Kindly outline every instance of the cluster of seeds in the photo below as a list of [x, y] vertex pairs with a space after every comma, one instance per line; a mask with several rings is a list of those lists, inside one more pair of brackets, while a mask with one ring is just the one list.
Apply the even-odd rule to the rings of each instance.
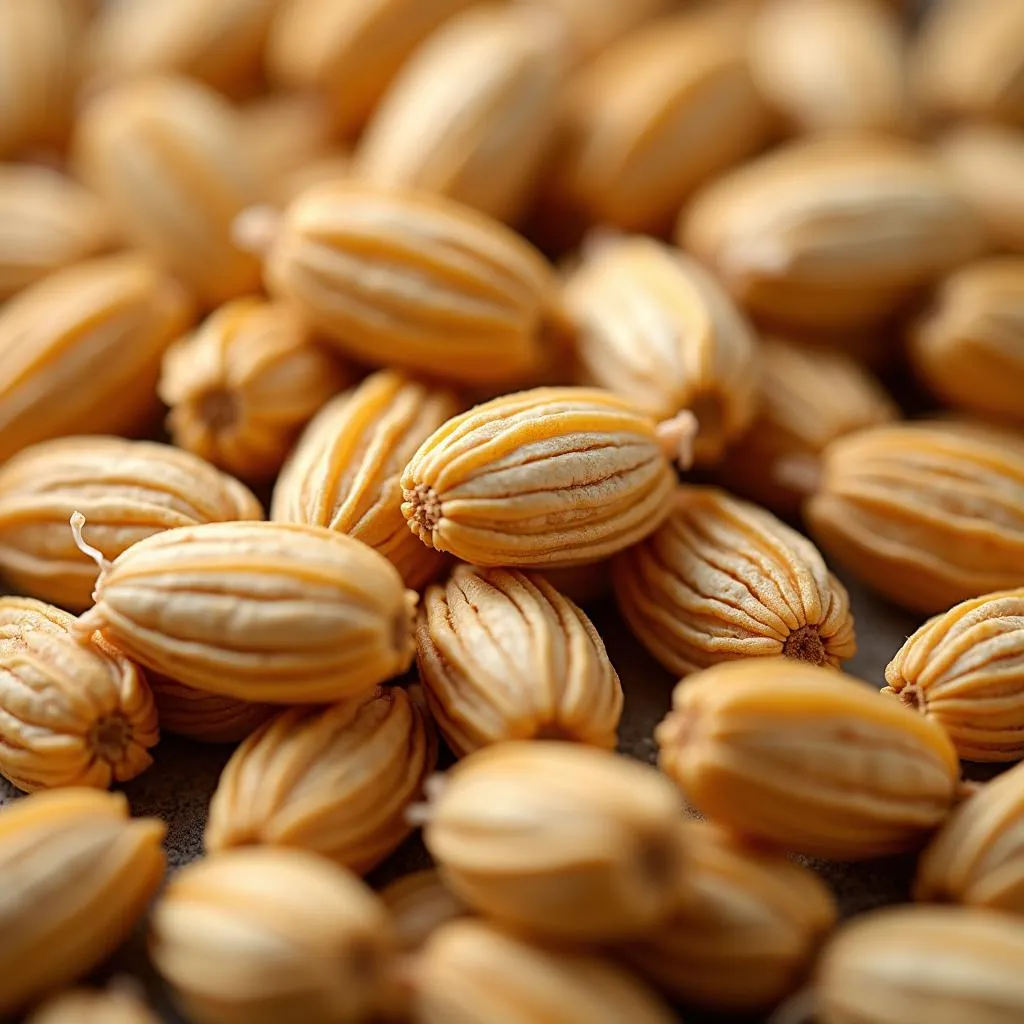
[[[179, 1013], [196, 1024], [664, 1024], [702, 1012], [843, 1024], [1018, 1024], [1024, 1020], [1024, 762], [980, 785], [968, 781], [978, 761], [1004, 768], [1024, 759], [1024, 0], [672, 0], [0, 0], [0, 577], [0, 776], [22, 793], [0, 811], [0, 1016], [27, 1013], [32, 1024], [152, 1024], [158, 1017], [137, 979], [81, 988], [144, 921], [150, 962]], [[234, 744], [203, 823], [134, 818], [118, 786], [160, 762], [160, 729], [199, 743]], [[679, 680], [651, 737], [630, 734], [630, 697], [585, 606], [600, 610]], [[845, 862], [915, 857], [912, 900], [849, 920], [811, 858]], [[850, 596], [833, 569], [917, 617], [920, 627], [872, 680], [843, 673], [857, 646]], [[202, 828], [205, 855], [166, 877], [165, 829]], [[421, 870], [397, 876], [392, 854], [419, 829]], [[647, 742], [656, 765], [615, 752]]]

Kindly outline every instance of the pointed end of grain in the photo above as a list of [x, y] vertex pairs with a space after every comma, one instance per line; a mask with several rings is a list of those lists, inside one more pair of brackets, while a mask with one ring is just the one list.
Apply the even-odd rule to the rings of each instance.
[[96, 606], [77, 618], [71, 627], [71, 633], [80, 644], [87, 645], [99, 641], [102, 649], [109, 651], [109, 647], [102, 647], [106, 643], [99, 631], [107, 624]]
[[657, 425], [656, 432], [662, 452], [682, 469], [687, 470], [693, 465], [694, 445], [698, 429], [698, 421], [695, 415], [688, 410], [681, 412], [671, 419], [662, 422]]
[[410, 804], [405, 811], [405, 822], [416, 829], [424, 826], [429, 823], [431, 816], [429, 803], [424, 802]]
[[976, 781], [966, 780], [959, 780], [954, 796], [954, 805], [962, 802], [980, 793], [985, 787], [985, 783]]
[[261, 204], [244, 209], [234, 220], [231, 227], [232, 240], [239, 249], [258, 256], [264, 255], [272, 246], [279, 232], [281, 215], [278, 209], [268, 204]]
[[423, 781], [423, 792], [426, 800], [411, 804], [406, 808], [405, 815], [406, 822], [414, 827], [422, 827], [428, 824], [433, 818], [433, 806], [441, 797], [447, 785], [444, 773], [437, 772], [430, 775]]

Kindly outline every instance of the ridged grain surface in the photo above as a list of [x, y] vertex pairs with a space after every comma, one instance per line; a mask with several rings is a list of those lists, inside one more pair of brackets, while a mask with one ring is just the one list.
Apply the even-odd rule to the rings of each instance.
[[232, 222], [245, 208], [263, 198], [264, 188], [247, 162], [235, 111], [215, 92], [188, 78], [169, 76], [128, 81], [104, 92], [87, 105], [76, 121], [75, 154], [76, 169], [105, 201], [126, 235], [177, 274], [208, 307], [257, 290], [260, 276], [259, 260], [238, 248], [232, 237]]
[[887, 694], [941, 724], [965, 760], [1008, 762], [1024, 759], [1024, 588], [971, 599], [930, 620], [909, 638], [886, 668]]
[[900, 308], [917, 289], [976, 254], [983, 247], [980, 221], [929, 152], [881, 135], [877, 137], [818, 138], [792, 143], [726, 174], [702, 190], [682, 213], [677, 234], [680, 244], [708, 265], [749, 312], [779, 326], [810, 331], [859, 330], [876, 326]]
[[857, 651], [848, 595], [811, 542], [766, 511], [714, 488], [684, 486], [677, 491], [668, 520], [644, 541], [616, 557], [613, 572], [616, 597], [623, 616], [634, 633], [664, 666], [680, 676], [726, 660], [782, 655], [811, 664], [837, 667]]
[[662, 767], [680, 786], [698, 811], [740, 835], [790, 851], [845, 861], [878, 856], [919, 848], [948, 815], [957, 792], [960, 768], [954, 747], [939, 726], [838, 673], [780, 658], [722, 664], [682, 682], [673, 693], [673, 709], [655, 732]]
[[837, 440], [823, 453], [821, 486], [804, 507], [812, 534], [825, 551], [890, 600], [914, 612], [937, 613], [964, 599], [1024, 585], [1024, 452], [978, 435], [931, 425], [878, 426]]
[[272, 24], [266, 51], [266, 72], [273, 86], [289, 90], [313, 90], [326, 95], [337, 130], [348, 134], [359, 128], [394, 76], [423, 40], [455, 13], [470, 5], [471, 0], [348, 0], [340, 5], [336, 0], [294, 0], [281, 11]]
[[681, 203], [698, 185], [755, 152], [766, 141], [772, 121], [750, 78], [745, 54], [744, 31], [748, 14], [732, 5], [724, 9], [687, 12], [650, 21], [615, 42], [579, 73], [566, 96], [566, 147], [555, 186], [561, 196], [587, 213], [589, 219], [639, 231], [663, 229], [677, 213]]
[[0, 462], [33, 443], [70, 434], [136, 433], [148, 426], [156, 414], [155, 384], [163, 351], [192, 321], [194, 307], [179, 285], [138, 254], [130, 254], [86, 261], [54, 273], [21, 292], [0, 309]]
[[676, 1017], [643, 983], [608, 960], [592, 953], [535, 946], [481, 921], [456, 921], [445, 926], [435, 934], [424, 949], [413, 984], [413, 1002], [417, 1020], [425, 1024], [448, 1024], [457, 1019], [462, 1024], [490, 1024], [498, 1019], [516, 1024], [548, 1020], [569, 1024], [670, 1024]]
[[187, 867], [172, 880], [152, 913], [149, 941], [150, 959], [189, 1018], [212, 1024], [275, 1024], [286, 1018], [318, 1024], [370, 1019], [381, 1000], [380, 985], [391, 944], [386, 913], [374, 893], [348, 872], [304, 851], [255, 848], [227, 852]]
[[759, 385], [756, 397], [757, 413], [750, 428], [732, 445], [714, 469], [715, 478], [729, 489], [790, 519], [797, 519], [802, 495], [785, 477], [785, 466], [790, 459], [811, 457], [815, 461], [830, 442], [855, 430], [891, 422], [899, 417], [899, 408], [870, 371], [851, 356], [839, 350], [806, 347], [775, 335], [764, 338], [758, 349]]
[[110, 218], [99, 200], [74, 181], [48, 168], [8, 163], [0, 166], [0, 222], [4, 227], [0, 240], [0, 300], [7, 299], [23, 288], [57, 270], [90, 257], [112, 246], [114, 239]]
[[174, 344], [164, 357], [158, 389], [161, 399], [169, 406], [168, 427], [176, 444], [243, 478], [257, 480], [272, 477], [278, 471], [303, 428], [326, 401], [346, 384], [349, 375], [324, 348], [316, 344], [296, 311], [288, 306], [248, 297], [225, 304], [192, 333]]
[[583, 377], [632, 401], [658, 418], [670, 417], [683, 409], [691, 409], [699, 420], [694, 452], [697, 462], [714, 463], [749, 424], [755, 412], [755, 400], [760, 371], [755, 333], [729, 296], [703, 268], [680, 251], [646, 238], [632, 237], [596, 245], [594, 254], [567, 280], [564, 307], [576, 330], [576, 352]]
[[482, 748], [459, 762], [432, 789], [424, 840], [446, 883], [475, 910], [542, 938], [588, 941], [623, 938], [643, 933], [670, 912], [670, 898], [685, 867], [681, 800], [669, 781], [649, 767], [605, 751], [577, 744], [525, 740]]
[[0, 1012], [9, 1013], [91, 971], [125, 940], [163, 879], [165, 859], [161, 844], [166, 826], [153, 819], [130, 819], [126, 797], [87, 789], [71, 788], [33, 795], [6, 809], [0, 820], [0, 866], [5, 882], [0, 898], [0, 955], [4, 967], [0, 980]]
[[131, 779], [149, 767], [153, 760], [149, 752], [159, 738], [158, 722], [152, 694], [141, 671], [115, 649], [95, 638], [83, 644], [73, 631], [74, 617], [51, 606], [26, 598], [0, 597], [0, 773], [24, 791], [67, 786], [90, 786], [102, 788]]
[[359, 360], [475, 384], [495, 384], [527, 378], [539, 372], [548, 356], [543, 329], [554, 287], [554, 273], [539, 252], [505, 226], [465, 206], [429, 193], [376, 188], [356, 182], [332, 181], [309, 188], [288, 207], [266, 257], [264, 275], [270, 293], [289, 300], [343, 352]]
[[913, 367], [929, 389], [941, 399], [983, 417], [1002, 418], [1024, 424], [1024, 255], [987, 258], [968, 265], [942, 282], [931, 308], [910, 328], [910, 356]]
[[608, 392], [581, 388], [541, 388], [497, 398], [448, 421], [425, 441], [403, 472], [404, 514], [412, 531], [426, 544], [471, 563], [487, 566], [549, 566], [595, 561], [634, 544], [656, 528], [666, 516], [677, 476], [659, 441], [656, 424], [627, 401]]
[[449, 392], [431, 388], [393, 371], [380, 371], [327, 403], [303, 433], [275, 485], [271, 511], [273, 520], [320, 526], [355, 537], [379, 551], [394, 564], [409, 587], [420, 588], [438, 574], [444, 556], [421, 543], [408, 529], [402, 511], [401, 473], [422, 442], [459, 409], [457, 399]]
[[749, 1013], [772, 1007], [799, 987], [809, 970], [820, 941], [836, 923], [837, 909], [830, 891], [813, 872], [781, 855], [744, 847], [711, 825], [696, 823], [688, 825], [688, 873], [677, 894], [672, 915], [643, 938], [620, 949], [629, 964], [671, 999], [724, 1012]]
[[283, 713], [245, 741], [228, 762], [212, 801], [204, 841], [210, 853], [253, 843], [303, 848], [363, 874], [392, 852], [413, 829], [404, 816], [407, 806], [420, 795], [424, 778], [433, 770], [437, 755], [435, 731], [422, 706], [404, 690], [379, 688], [364, 699], [356, 698], [325, 708], [293, 709]]
[[175, 529], [141, 540], [121, 555], [97, 582], [95, 607], [82, 618], [82, 628], [99, 628], [131, 657], [155, 671], [207, 692], [245, 700], [287, 704], [325, 702], [351, 696], [406, 670], [413, 655], [412, 620], [416, 595], [404, 589], [398, 573], [384, 558], [360, 542], [320, 528], [278, 523], [222, 523]]
[[263, 519], [263, 512], [256, 497], [240, 483], [195, 456], [168, 445], [103, 436], [84, 436], [43, 442], [23, 450], [0, 469], [0, 570], [20, 591], [78, 612], [89, 608], [99, 570], [94, 562], [77, 548], [68, 524], [73, 511], [85, 514], [90, 542], [111, 561], [140, 539], [168, 529], [208, 522]]
[[571, 740], [614, 749], [623, 699], [618, 677], [607, 656], [604, 645], [586, 614], [541, 577], [507, 569], [480, 569], [460, 564], [445, 583], [429, 587], [424, 597], [417, 625], [418, 666], [431, 710], [450, 746], [460, 755], [503, 740], [544, 738]]
[[206, 692], [185, 686], [151, 671], [147, 677], [157, 708], [161, 730], [199, 742], [222, 744], [238, 743], [281, 711], [279, 706], [245, 701]]
[[929, 902], [954, 902], [1024, 914], [1024, 766], [1019, 765], [984, 785], [955, 811], [920, 858], [914, 894], [917, 899]]
[[955, 908], [902, 907], [885, 909], [861, 918], [840, 931], [823, 952], [815, 979], [823, 1018], [829, 1024], [905, 1024], [916, 1017], [937, 1024], [1014, 1024], [1024, 1016], [1024, 980], [1019, 969], [1024, 956], [1024, 926], [1012, 918], [980, 910], [966, 911]]
[[445, 23], [406, 63], [375, 112], [356, 152], [352, 174], [381, 186], [417, 188], [448, 196], [510, 224], [520, 217], [530, 199], [556, 133], [560, 94], [568, 67], [567, 37], [558, 20], [524, 6], [480, 6]]

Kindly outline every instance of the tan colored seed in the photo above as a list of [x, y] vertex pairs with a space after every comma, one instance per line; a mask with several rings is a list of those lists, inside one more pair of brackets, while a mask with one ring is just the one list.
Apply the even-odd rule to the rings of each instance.
[[277, 4], [272, 0], [148, 0], [144, 3], [105, 3], [92, 22], [84, 40], [86, 73], [93, 81], [105, 84], [160, 73], [181, 73], [229, 94], [236, 94], [257, 85], [264, 43]]
[[874, 0], [767, 0], [753, 21], [751, 40], [751, 68], [756, 84], [792, 127], [804, 133], [859, 130], [902, 131], [910, 127], [911, 103], [906, 79], [903, 27], [897, 13]]
[[623, 938], [642, 933], [669, 914], [671, 895], [685, 866], [681, 800], [669, 781], [649, 767], [605, 751], [577, 744], [530, 741], [497, 744], [469, 755], [432, 786], [423, 837], [447, 884], [475, 910], [532, 934], [560, 939], [591, 940]]
[[0, 309], [0, 463], [35, 442], [70, 434], [138, 433], [153, 420], [157, 407], [155, 389], [160, 360], [169, 343], [190, 325], [193, 315], [192, 303], [178, 284], [137, 253], [85, 261], [56, 272], [25, 289]]
[[981, 123], [969, 123], [955, 127], [939, 138], [937, 152], [961, 191], [983, 222], [990, 239], [996, 246], [1018, 253], [1024, 252], [1024, 131], [1004, 126]]
[[194, 688], [246, 701], [292, 704], [329, 702], [354, 695], [406, 670], [412, 660], [415, 594], [406, 590], [391, 563], [361, 542], [321, 528], [277, 523], [212, 523], [166, 531], [135, 543], [104, 569], [97, 581], [94, 606], [80, 621], [82, 630], [101, 629], [111, 641], [144, 666]]
[[566, 1024], [669, 1024], [676, 1019], [673, 1013], [636, 978], [593, 953], [534, 946], [487, 923], [469, 920], [449, 922], [433, 935], [411, 969], [415, 1019], [422, 1024], [492, 1024], [499, 1019], [504, 1024], [535, 1024], [539, 1021], [557, 1021]]
[[655, 731], [662, 768], [675, 780], [700, 812], [740, 835], [795, 852], [843, 861], [874, 857], [919, 848], [948, 815], [958, 791], [959, 763], [953, 744], [937, 724], [881, 697], [856, 679], [787, 659], [759, 659], [724, 663], [684, 680], [673, 693], [673, 709]]
[[161, 399], [169, 406], [168, 427], [176, 444], [245, 479], [262, 480], [277, 473], [301, 431], [321, 406], [347, 382], [347, 372], [324, 348], [316, 343], [298, 313], [288, 305], [248, 297], [224, 304], [195, 331], [172, 346], [164, 357], [158, 389]]
[[606, 391], [582, 388], [539, 388], [497, 398], [448, 421], [424, 442], [402, 473], [403, 511], [410, 529], [428, 546], [481, 566], [544, 567], [596, 561], [638, 542], [664, 521], [677, 480], [672, 460], [688, 464], [693, 421], [689, 414], [659, 425], [631, 403]]
[[929, 419], [914, 421], [922, 426], [931, 426], [961, 436], [1019, 451], [1024, 455], [1024, 432], [1011, 426], [975, 418], [953, 411], [945, 411]]
[[267, 240], [264, 276], [272, 295], [292, 302], [342, 352], [363, 361], [474, 384], [502, 384], [537, 375], [549, 359], [544, 330], [554, 293], [554, 273], [543, 257], [525, 240], [495, 220], [451, 200], [426, 193], [375, 188], [358, 182], [334, 181], [311, 187], [292, 202], [266, 240], [257, 237], [262, 226], [251, 215], [241, 221], [238, 230], [258, 247]]
[[734, 443], [714, 469], [715, 479], [731, 490], [789, 519], [796, 519], [804, 495], [786, 478], [785, 468], [796, 460], [816, 462], [829, 443], [840, 437], [866, 427], [887, 423], [899, 417], [899, 409], [879, 382], [862, 363], [844, 351], [798, 344], [778, 336], [767, 336], [758, 351], [760, 375], [756, 415], [750, 428]]
[[912, 67], [919, 99], [928, 113], [937, 118], [974, 116], [984, 120], [1024, 126], [1024, 54], [1020, 42], [1024, 35], [1024, 7], [1016, 0], [950, 0], [932, 7], [917, 38]]
[[430, 586], [424, 597], [417, 626], [418, 666], [431, 710], [450, 747], [460, 756], [487, 745], [512, 739], [563, 739], [614, 749], [623, 698], [619, 679], [606, 654], [604, 644], [586, 615], [542, 578], [509, 569], [481, 569], [460, 564], [445, 584]]
[[558, 20], [527, 6], [502, 7], [481, 5], [451, 19], [425, 42], [405, 64], [375, 112], [355, 154], [352, 174], [380, 186], [417, 188], [448, 196], [510, 224], [520, 218], [533, 194], [556, 131], [559, 99], [568, 65], [566, 35]]
[[698, 185], [755, 152], [767, 139], [772, 121], [750, 78], [744, 44], [747, 16], [735, 13], [731, 5], [720, 5], [726, 8], [684, 13], [649, 22], [613, 44], [579, 74], [566, 97], [565, 147], [555, 187], [558, 194], [593, 220], [639, 231], [664, 228], [675, 215], [681, 203]]
[[380, 371], [326, 404], [302, 434], [274, 488], [271, 515], [274, 520], [320, 526], [355, 537], [379, 551], [397, 567], [408, 587], [419, 589], [436, 576], [443, 564], [443, 556], [420, 542], [408, 529], [402, 511], [401, 473], [422, 442], [456, 412], [460, 404], [450, 392], [433, 389], [394, 371]]
[[266, 192], [268, 202], [289, 202], [294, 194], [290, 191], [297, 176], [315, 173], [316, 165], [331, 156], [334, 151], [329, 111], [322, 97], [301, 92], [297, 93], [274, 93], [254, 99], [239, 108], [238, 127], [245, 152]]
[[0, 240], [0, 301], [7, 299], [25, 287], [64, 267], [86, 259], [110, 247], [114, 240], [110, 219], [99, 200], [75, 182], [50, 168], [25, 164], [0, 165], [0, 222], [4, 227]]
[[280, 706], [248, 702], [198, 690], [183, 685], [151, 671], [147, 677], [156, 705], [162, 731], [206, 743], [238, 743], [280, 712]]
[[42, 602], [20, 597], [0, 597], [0, 774], [25, 791], [67, 786], [91, 786], [102, 788], [134, 778], [153, 763], [148, 749], [157, 743], [159, 732], [153, 697], [140, 670], [117, 651], [97, 638], [82, 645], [74, 632], [75, 617]]
[[931, 391], [943, 400], [985, 417], [1004, 418], [1024, 423], [1024, 255], [988, 258], [969, 264], [949, 276], [941, 284], [930, 308], [910, 329], [910, 356], [912, 365]]
[[886, 668], [887, 687], [882, 691], [939, 723], [954, 742], [961, 757], [970, 761], [1006, 762], [1024, 759], [1024, 589], [991, 594], [963, 602], [929, 621], [911, 636]]
[[817, 875], [780, 854], [744, 848], [723, 832], [704, 823], [687, 824], [689, 869], [673, 904], [672, 915], [647, 935], [621, 948], [621, 955], [635, 970], [673, 999], [727, 1013], [750, 1013], [773, 1006], [801, 986], [821, 940], [836, 924], [837, 908], [833, 896]]
[[956, 809], [919, 860], [914, 897], [921, 901], [956, 902], [1024, 915], [1024, 765], [1018, 765], [989, 782]]
[[377, 897], [355, 876], [324, 859], [301, 850], [254, 848], [225, 852], [187, 866], [174, 877], [153, 911], [149, 939], [150, 956], [157, 970], [169, 985], [180, 1008], [198, 1024], [277, 1024], [286, 1019], [307, 1024], [358, 1024], [372, 1020], [384, 1001], [384, 971], [393, 947], [386, 912]]
[[153, 1011], [127, 987], [115, 987], [105, 991], [82, 988], [71, 989], [54, 997], [36, 1009], [28, 1019], [26, 1024], [159, 1024], [159, 1020]]
[[0, 817], [0, 871], [4, 880], [0, 894], [0, 1014], [12, 1013], [90, 972], [127, 938], [163, 879], [165, 858], [161, 845], [166, 826], [154, 819], [130, 819], [126, 797], [90, 789], [66, 788], [29, 796], [4, 809]]
[[431, 868], [410, 873], [393, 881], [381, 891], [380, 896], [391, 917], [392, 928], [398, 949], [409, 952], [418, 951], [436, 931], [449, 921], [465, 916], [470, 913], [467, 905], [445, 886], [438, 870]]
[[266, 186], [257, 179], [253, 165], [246, 157], [236, 111], [210, 89], [186, 78], [170, 76], [129, 81], [100, 95], [87, 105], [76, 121], [75, 162], [81, 176], [104, 199], [126, 235], [180, 277], [208, 308], [257, 290], [261, 269], [255, 257], [237, 247], [230, 234], [235, 217], [265, 194]]
[[88, 521], [90, 541], [111, 561], [138, 540], [168, 529], [207, 522], [263, 519], [260, 503], [248, 489], [195, 456], [164, 444], [102, 436], [83, 436], [41, 442], [24, 449], [0, 469], [0, 570], [20, 591], [78, 612], [89, 608], [99, 571], [93, 559], [78, 549], [68, 524], [72, 512], [81, 511]]
[[925, 613], [938, 613], [967, 598], [1024, 585], [1024, 452], [972, 433], [930, 425], [909, 424], [871, 428], [834, 441], [824, 452], [819, 488], [804, 507], [812, 533], [825, 552], [847, 566], [856, 576], [902, 607]]
[[964, 196], [984, 223], [990, 241], [998, 248], [1024, 254], [1024, 131], [999, 125], [967, 124], [949, 130], [938, 141], [938, 154]]
[[402, 688], [378, 689], [365, 698], [353, 698], [326, 708], [299, 708], [287, 710], [247, 739], [228, 762], [211, 803], [204, 843], [210, 853], [255, 843], [302, 848], [325, 856], [359, 873], [365, 873], [391, 853], [413, 829], [404, 816], [407, 806], [420, 795], [423, 780], [435, 767], [437, 750], [434, 729], [421, 703]]
[[388, 84], [422, 41], [446, 20], [469, 5], [472, 0], [347, 0], [340, 4], [333, 0], [288, 0], [274, 20], [267, 45], [266, 62], [268, 76], [274, 87], [321, 92], [327, 99], [334, 124], [340, 132], [351, 134], [360, 127], [385, 91]]
[[[599, 54], [623, 35], [672, 8], [672, 0], [635, 0], [624, 4], [617, 0], [539, 0], [540, 6], [562, 18], [568, 30], [574, 62], [583, 63]], [[537, 4], [538, 0], [520, 0], [521, 3]]]
[[880, 910], [849, 923], [825, 948], [817, 970], [817, 998], [822, 1024], [906, 1024], [920, 1021], [932, 1024], [1013, 1024], [1024, 1016], [1024, 980], [1019, 969], [1024, 956], [1024, 923], [988, 911], [953, 908], [900, 907]]
[[934, 157], [924, 150], [888, 137], [815, 138], [786, 145], [723, 176], [702, 190], [682, 213], [677, 234], [680, 244], [716, 272], [733, 295], [753, 314], [779, 327], [819, 332], [873, 328], [893, 314], [922, 286], [974, 255], [982, 245], [981, 224]]
[[0, 158], [16, 155], [32, 148], [63, 143], [70, 125], [76, 73], [75, 53], [83, 30], [82, 11], [67, 0], [0, 0]]
[[685, 486], [677, 491], [668, 520], [645, 540], [617, 556], [613, 570], [615, 594], [625, 620], [644, 646], [667, 668], [679, 677], [727, 660], [782, 655], [808, 664], [837, 667], [857, 651], [848, 595], [811, 542], [766, 511], [714, 488]]
[[689, 408], [698, 419], [694, 453], [697, 463], [713, 463], [746, 428], [754, 415], [759, 368], [755, 333], [728, 295], [702, 267], [680, 251], [646, 238], [632, 237], [596, 243], [590, 255], [567, 281], [564, 299], [565, 310], [576, 331], [576, 353], [584, 381], [614, 391], [661, 420]]

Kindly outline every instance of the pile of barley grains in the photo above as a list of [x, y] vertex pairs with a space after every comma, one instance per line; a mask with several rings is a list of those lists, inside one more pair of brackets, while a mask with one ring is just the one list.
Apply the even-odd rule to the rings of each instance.
[[0, 1017], [35, 1024], [1019, 1024], [1024, 1023], [1024, 0], [64, 0], [0, 0]]

